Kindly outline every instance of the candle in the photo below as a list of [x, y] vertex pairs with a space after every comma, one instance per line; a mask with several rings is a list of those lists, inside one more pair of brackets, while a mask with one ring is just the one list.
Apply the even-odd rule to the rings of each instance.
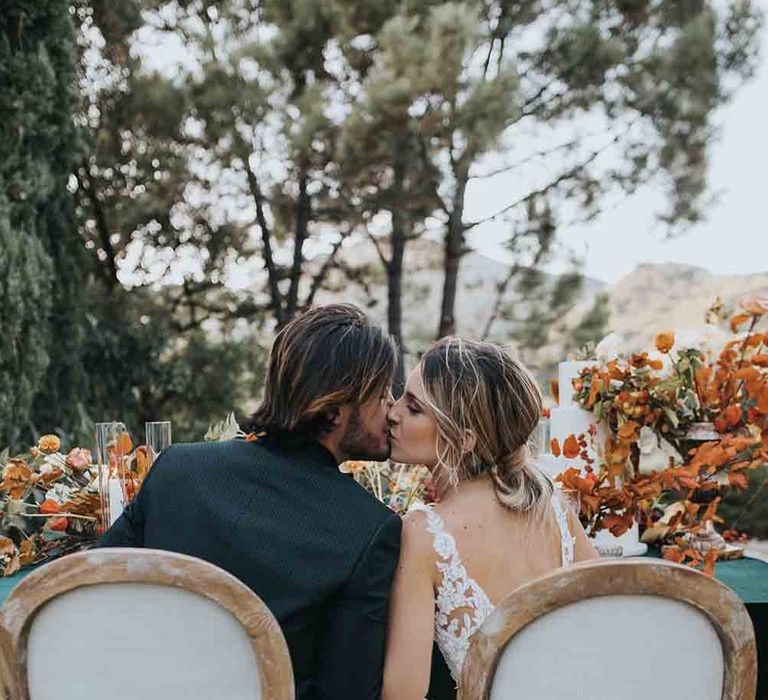
[[118, 519], [122, 512], [124, 507], [123, 490], [119, 479], [115, 478], [110, 478], [108, 481], [108, 492], [110, 519], [110, 526]]

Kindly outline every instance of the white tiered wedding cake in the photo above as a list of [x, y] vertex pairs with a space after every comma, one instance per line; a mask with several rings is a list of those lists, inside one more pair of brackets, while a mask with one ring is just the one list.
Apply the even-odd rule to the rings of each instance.
[[[589, 433], [590, 427], [594, 422], [594, 416], [589, 412], [579, 407], [573, 399], [574, 393], [572, 381], [578, 377], [581, 370], [594, 365], [596, 361], [568, 361], [559, 363], [558, 373], [559, 393], [559, 406], [550, 409], [549, 430], [543, 441], [544, 452], [540, 455], [539, 466], [552, 478], [569, 467], [585, 468], [586, 464], [581, 458], [567, 459], [562, 455], [557, 457], [550, 452], [549, 443], [552, 438], [556, 438], [561, 446], [570, 435], [578, 436]], [[647, 552], [647, 546], [639, 541], [639, 532], [637, 522], [631, 529], [620, 537], [615, 537], [607, 530], [600, 531], [593, 539], [594, 546], [605, 556], [638, 556]], [[588, 439], [587, 453], [596, 463], [599, 458], [598, 449], [602, 441], [600, 426], [598, 425], [595, 439]]]

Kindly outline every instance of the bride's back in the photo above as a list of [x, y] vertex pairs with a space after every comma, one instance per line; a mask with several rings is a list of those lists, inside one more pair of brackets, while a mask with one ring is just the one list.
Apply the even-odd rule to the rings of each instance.
[[[452, 492], [444, 501], [433, 508], [443, 522], [445, 530], [454, 538], [458, 554], [470, 578], [480, 586], [494, 605], [515, 589], [531, 580], [551, 572], [563, 565], [563, 536], [574, 535], [581, 529], [573, 514], [568, 514], [568, 533], [563, 533], [558, 523], [554, 507], [550, 503], [533, 514], [513, 511], [501, 504], [495, 496], [493, 483], [489, 478], [481, 477]], [[594, 557], [591, 547], [577, 538], [575, 560]], [[568, 513], [563, 506], [561, 512]], [[436, 576], [440, 573], [436, 566]]]

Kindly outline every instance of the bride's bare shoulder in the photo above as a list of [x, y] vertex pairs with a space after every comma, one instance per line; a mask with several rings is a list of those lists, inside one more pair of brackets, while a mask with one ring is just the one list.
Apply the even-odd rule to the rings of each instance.
[[433, 547], [432, 536], [428, 529], [427, 508], [411, 508], [402, 518], [403, 522], [401, 552], [405, 551], [410, 556], [430, 561], [433, 557]]

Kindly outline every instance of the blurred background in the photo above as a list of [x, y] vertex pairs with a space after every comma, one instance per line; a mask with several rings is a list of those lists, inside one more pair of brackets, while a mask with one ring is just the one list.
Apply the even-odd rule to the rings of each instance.
[[402, 350], [400, 379], [433, 339], [454, 332], [510, 345], [545, 381], [561, 358], [588, 354], [608, 332], [620, 332], [625, 348], [640, 349], [660, 330], [696, 328], [718, 298], [724, 318], [744, 295], [768, 294], [768, 251], [764, 216], [768, 62], [760, 49], [766, 0], [176, 0], [5, 0], [0, 15], [0, 446], [28, 445], [40, 432], [55, 432], [73, 441], [90, 439], [93, 420], [118, 419], [137, 427], [149, 420], [172, 420], [175, 440], [200, 440], [211, 422], [252, 411], [258, 401], [265, 358], [275, 331], [308, 305], [347, 300], [362, 306], [397, 339]]

